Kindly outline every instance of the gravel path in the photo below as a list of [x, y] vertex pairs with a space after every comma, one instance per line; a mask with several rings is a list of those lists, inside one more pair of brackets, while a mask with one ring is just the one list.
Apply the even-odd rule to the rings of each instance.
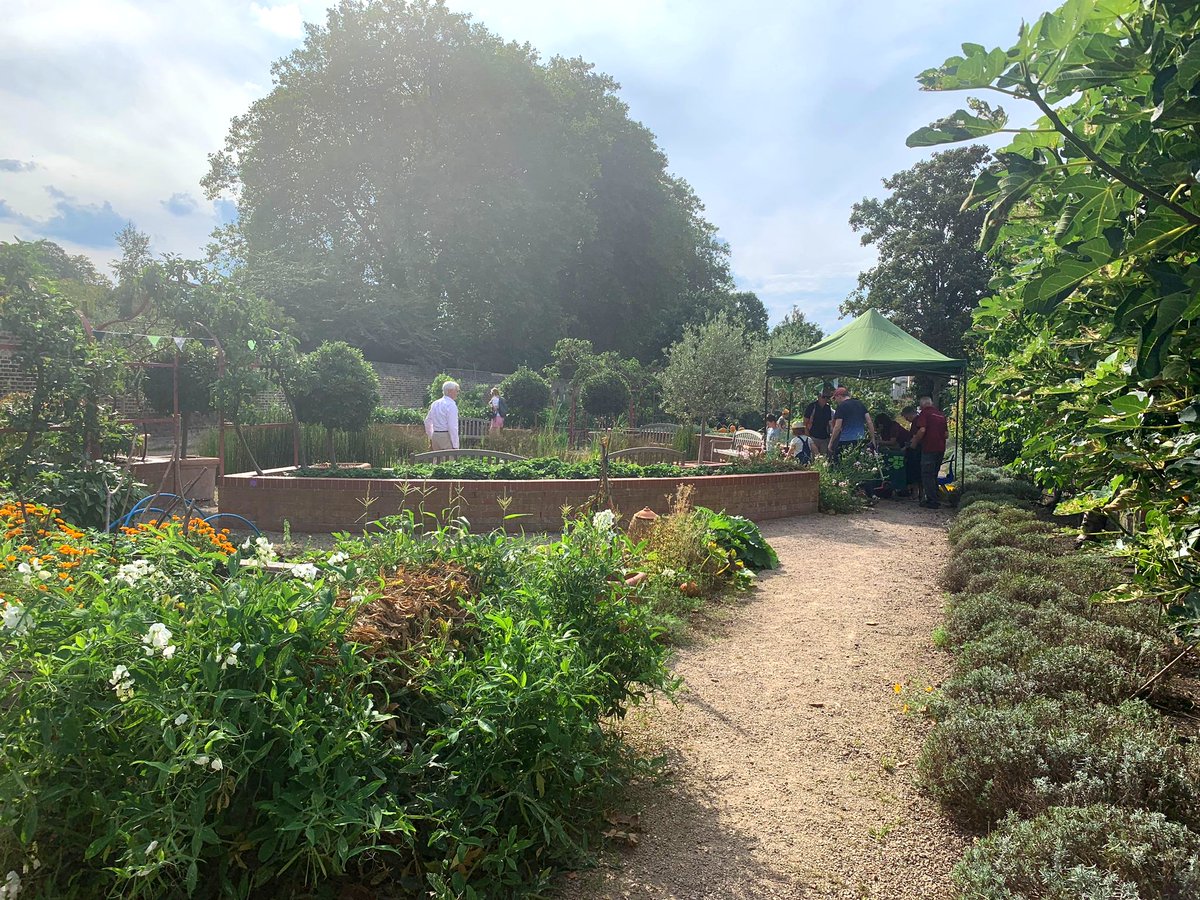
[[809, 516], [769, 524], [763, 530], [781, 557], [781, 571], [764, 575], [756, 592], [718, 628], [721, 633], [679, 653], [674, 669], [687, 682], [678, 704], [662, 703], [628, 722], [629, 739], [643, 749], [667, 754], [671, 771], [665, 783], [643, 787], [635, 798], [642, 808], [638, 846], [607, 858], [597, 870], [574, 874], [563, 882], [562, 897], [577, 900], [609, 898], [878, 898], [896, 900], [950, 897], [947, 874], [966, 842], [915, 787], [915, 763], [925, 728], [919, 714], [903, 711], [944, 675], [948, 660], [931, 647], [930, 634], [941, 618], [941, 598], [934, 581], [946, 555], [945, 513], [920, 510], [911, 504], [886, 503], [860, 516]]

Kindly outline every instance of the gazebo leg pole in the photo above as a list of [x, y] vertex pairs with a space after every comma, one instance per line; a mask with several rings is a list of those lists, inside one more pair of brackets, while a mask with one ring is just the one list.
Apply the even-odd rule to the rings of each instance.
[[769, 408], [770, 386], [770, 378], [769, 376], [764, 379], [764, 402], [763, 421], [764, 435], [765, 433], [765, 425], [767, 416], [770, 414]]
[[964, 363], [961, 379], [961, 399], [962, 405], [961, 410], [959, 432], [959, 442], [961, 446], [961, 466], [958, 477], [960, 487], [965, 484], [966, 450], [966, 441], [965, 437], [967, 424], [968, 392], [969, 390], [967, 374], [967, 367]]

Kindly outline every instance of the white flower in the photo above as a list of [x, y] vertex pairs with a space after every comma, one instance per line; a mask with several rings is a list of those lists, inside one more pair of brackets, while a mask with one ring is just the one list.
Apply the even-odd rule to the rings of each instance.
[[160, 843], [156, 840], [152, 840], [143, 853], [148, 856], [156, 850]]
[[592, 524], [594, 528], [600, 531], [612, 531], [616, 520], [615, 514], [612, 510], [606, 509], [594, 514], [592, 518]]
[[126, 666], [122, 665], [118, 665], [114, 669], [109, 681], [115, 692], [119, 701], [124, 702], [131, 698], [133, 694], [134, 680]]
[[294, 578], [301, 579], [310, 583], [316, 579], [319, 575], [319, 571], [315, 565], [311, 563], [299, 563], [292, 566], [291, 571]]
[[163, 623], [154, 623], [142, 640], [146, 656], [152, 656], [157, 651], [161, 653], [164, 658], [169, 659], [174, 655], [176, 648], [170, 644], [172, 633]]
[[32, 584], [34, 576], [43, 581], [49, 580], [52, 576], [51, 572], [42, 566], [40, 561], [35, 557], [26, 562], [18, 564], [18, 571], [23, 577], [24, 584]]
[[212, 771], [221, 771], [223, 768], [223, 764], [220, 758], [215, 758], [215, 757], [211, 760], [210, 767]]
[[223, 654], [219, 653], [217, 658], [220, 660], [220, 668], [223, 670], [229, 667], [238, 665], [238, 659], [237, 654], [242, 645], [241, 642], [237, 642]]
[[661, 577], [668, 579], [674, 579], [678, 577], [678, 573], [675, 569], [671, 568], [664, 568], [660, 573]]
[[[36, 872], [42, 867], [42, 863], [38, 855], [38, 846], [36, 840], [30, 844], [28, 860], [22, 866], [22, 870], [21, 874], [27, 875]], [[5, 896], [1, 892], [0, 896]]]
[[189, 719], [189, 715], [186, 713], [182, 713], [174, 719], [174, 724], [177, 726], [181, 726], [185, 724]]
[[18, 635], [26, 633], [32, 625], [32, 616], [26, 608], [18, 603], [6, 603], [3, 613], [3, 627], [7, 630], [11, 631]]
[[207, 767], [209, 765], [210, 759], [207, 755], [200, 755], [195, 757], [193, 761], [196, 765], [203, 767]]
[[250, 555], [242, 561], [242, 565], [251, 566], [265, 565], [276, 560], [276, 555], [274, 547], [266, 537], [260, 536], [252, 541], [249, 537], [241, 546], [241, 551], [247, 551]]
[[149, 561], [142, 559], [137, 559], [119, 567], [114, 579], [132, 586], [144, 579], [156, 577], [160, 574], [158, 569]]
[[338, 551], [332, 554], [329, 558], [328, 563], [332, 566], [338, 566], [348, 561], [349, 557], [347, 553]]
[[10, 870], [4, 878], [3, 884], [0, 884], [0, 900], [9, 900], [18, 896], [21, 891], [21, 879], [17, 872]]

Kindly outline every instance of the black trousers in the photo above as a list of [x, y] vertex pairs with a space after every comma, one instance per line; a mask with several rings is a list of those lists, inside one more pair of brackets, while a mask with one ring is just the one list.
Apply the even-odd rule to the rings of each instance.
[[939, 503], [938, 473], [944, 460], [945, 452], [941, 451], [936, 453], [920, 452], [921, 481], [925, 492], [925, 500], [929, 503]]

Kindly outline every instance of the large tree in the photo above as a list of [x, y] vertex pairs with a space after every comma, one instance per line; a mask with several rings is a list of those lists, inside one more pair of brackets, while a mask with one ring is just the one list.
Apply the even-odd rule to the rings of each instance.
[[840, 308], [844, 315], [857, 315], [872, 307], [933, 348], [954, 358], [963, 356], [963, 335], [970, 328], [972, 310], [986, 293], [993, 266], [977, 244], [986, 208], [961, 209], [978, 174], [991, 163], [987, 147], [975, 145], [942, 152], [882, 181], [889, 194], [883, 198], [866, 198], [854, 205], [850, 223], [865, 245], [874, 245], [878, 252], [878, 264], [859, 275], [857, 286]]
[[817, 324], [808, 320], [803, 311], [798, 306], [794, 306], [770, 332], [770, 348], [772, 355], [785, 355], [799, 352], [821, 341], [824, 336], [823, 329]]
[[223, 151], [213, 155], [205, 185], [210, 197], [235, 196], [238, 221], [223, 233], [220, 251], [242, 269], [246, 283], [294, 316], [302, 338], [339, 338], [396, 358], [461, 357], [494, 368], [547, 359], [556, 338], [569, 334], [592, 340], [597, 348], [650, 359], [690, 316], [690, 310], [730, 291], [727, 255], [690, 187], [667, 172], [665, 157], [646, 128], [630, 120], [614, 81], [580, 60], [553, 59], [543, 64], [530, 46], [506, 42], [438, 0], [345, 0], [329, 12], [325, 27], [310, 27], [304, 45], [274, 66], [275, 89], [233, 122]]

